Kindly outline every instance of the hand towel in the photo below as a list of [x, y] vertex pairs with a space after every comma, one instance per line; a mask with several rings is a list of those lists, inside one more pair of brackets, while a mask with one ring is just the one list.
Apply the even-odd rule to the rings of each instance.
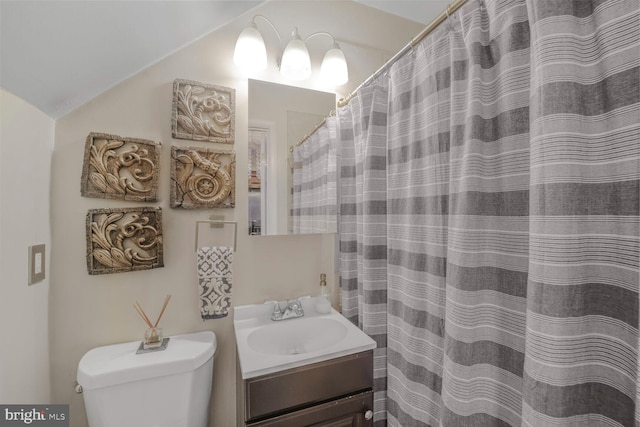
[[231, 301], [233, 249], [229, 247], [203, 247], [198, 249], [197, 254], [197, 272], [199, 281], [200, 295], [200, 313], [203, 320], [219, 318], [227, 316]]

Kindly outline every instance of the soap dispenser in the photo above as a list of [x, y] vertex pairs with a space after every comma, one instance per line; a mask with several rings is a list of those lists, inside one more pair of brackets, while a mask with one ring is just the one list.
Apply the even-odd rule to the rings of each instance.
[[316, 308], [316, 312], [324, 314], [331, 312], [331, 298], [330, 291], [326, 283], [326, 274], [322, 273], [320, 276], [320, 293], [317, 299]]

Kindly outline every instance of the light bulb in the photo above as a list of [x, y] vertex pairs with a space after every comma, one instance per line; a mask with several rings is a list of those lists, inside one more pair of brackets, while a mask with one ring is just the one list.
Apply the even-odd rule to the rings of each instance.
[[295, 80], [303, 80], [309, 77], [311, 73], [311, 67], [309, 53], [307, 47], [300, 37], [296, 27], [292, 34], [292, 39], [287, 45], [283, 53], [280, 69], [281, 73], [286, 77]]
[[267, 59], [266, 48], [262, 37], [253, 21], [250, 26], [246, 27], [239, 36], [236, 43], [233, 60], [236, 65], [246, 72], [249, 73], [265, 69], [267, 65]]
[[327, 52], [324, 57], [321, 67], [321, 76], [322, 80], [331, 85], [338, 86], [345, 84], [348, 80], [348, 69], [345, 56], [337, 43], [334, 43], [332, 47]]

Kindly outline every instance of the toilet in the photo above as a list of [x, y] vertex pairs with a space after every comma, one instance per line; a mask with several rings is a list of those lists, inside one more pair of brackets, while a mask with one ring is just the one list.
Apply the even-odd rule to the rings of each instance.
[[83, 356], [78, 365], [77, 382], [81, 386], [90, 427], [207, 427], [211, 392], [214, 356], [217, 344], [215, 334], [210, 331], [172, 336], [165, 350], [136, 354], [141, 341], [111, 345], [92, 349]]

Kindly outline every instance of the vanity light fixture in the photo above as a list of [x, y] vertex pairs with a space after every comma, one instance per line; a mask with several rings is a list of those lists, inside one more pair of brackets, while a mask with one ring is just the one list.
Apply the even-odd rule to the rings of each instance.
[[336, 86], [342, 85], [348, 82], [348, 69], [346, 59], [344, 54], [337, 42], [334, 40], [333, 45], [327, 52], [324, 57], [321, 67], [321, 74], [322, 78], [329, 82], [331, 82]]
[[307, 79], [311, 74], [310, 58], [306, 43], [310, 38], [320, 35], [329, 36], [332, 40], [332, 45], [325, 55], [321, 66], [320, 75], [321, 81], [328, 85], [338, 86], [348, 82], [348, 68], [345, 56], [335, 39], [329, 32], [319, 32], [311, 34], [303, 40], [295, 26], [291, 35], [291, 39], [283, 49], [283, 43], [279, 32], [269, 19], [261, 15], [255, 15], [250, 24], [240, 34], [236, 43], [233, 60], [235, 64], [247, 73], [251, 73], [264, 70], [267, 64], [265, 41], [256, 26], [256, 18], [262, 18], [273, 28], [279, 40], [282, 53], [278, 60], [278, 64], [281, 74], [290, 79], [299, 81]]
[[256, 24], [252, 21], [250, 26], [244, 29], [239, 36], [236, 43], [233, 60], [236, 65], [245, 70], [254, 70], [259, 71], [265, 69], [267, 65], [267, 56], [265, 44], [261, 34], [258, 30]]
[[282, 54], [280, 69], [281, 74], [290, 79], [298, 81], [307, 79], [311, 74], [311, 66], [309, 53], [305, 43], [301, 38], [296, 27], [295, 27], [292, 33], [291, 39], [287, 44]]

